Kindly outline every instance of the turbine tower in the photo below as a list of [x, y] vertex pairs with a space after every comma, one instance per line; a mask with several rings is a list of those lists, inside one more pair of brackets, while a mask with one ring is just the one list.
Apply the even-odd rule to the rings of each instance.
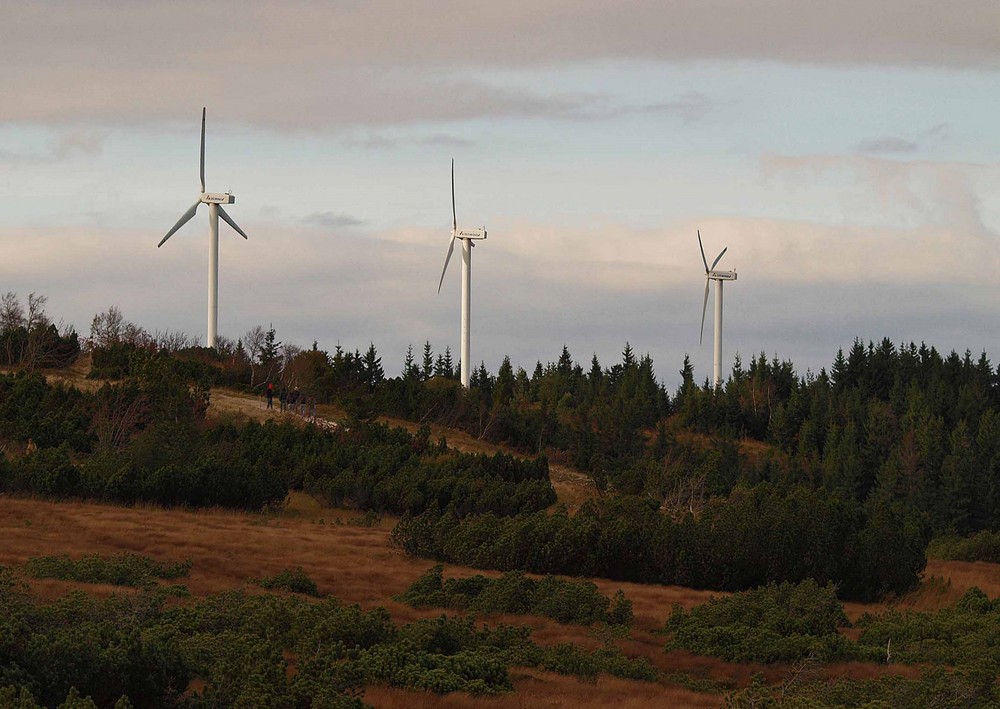
[[218, 307], [218, 290], [219, 220], [220, 216], [238, 233], [245, 239], [249, 238], [223, 208], [222, 204], [234, 204], [235, 196], [231, 193], [206, 193], [205, 176], [205, 135], [206, 111], [203, 106], [201, 134], [200, 169], [201, 192], [198, 199], [180, 218], [158, 244], [158, 249], [176, 232], [185, 224], [194, 217], [199, 205], [203, 203], [207, 204], [209, 209], [209, 228], [208, 303], [207, 332], [207, 346], [214, 349], [217, 345]]
[[451, 238], [444, 266], [439, 284], [438, 293], [440, 292], [444, 277], [453, 252], [456, 239], [461, 240], [462, 244], [462, 294], [461, 317], [461, 353], [460, 357], [461, 379], [462, 386], [468, 389], [470, 385], [471, 362], [470, 355], [471, 265], [471, 254], [474, 240], [487, 239], [487, 233], [485, 227], [473, 230], [467, 229], [459, 230], [457, 226], [457, 219], [455, 201], [454, 159], [452, 159], [451, 174], [453, 217], [453, 227], [451, 231]]
[[709, 285], [711, 281], [715, 281], [715, 301], [714, 306], [715, 326], [713, 385], [716, 388], [722, 385], [722, 344], [723, 304], [723, 281], [736, 281], [737, 275], [736, 270], [728, 271], [716, 271], [715, 268], [729, 247], [724, 248], [712, 263], [711, 269], [708, 265], [699, 231], [698, 229], [698, 239], [705, 270], [706, 279], [701, 327], [700, 344], [703, 340], [704, 325], [709, 295]]

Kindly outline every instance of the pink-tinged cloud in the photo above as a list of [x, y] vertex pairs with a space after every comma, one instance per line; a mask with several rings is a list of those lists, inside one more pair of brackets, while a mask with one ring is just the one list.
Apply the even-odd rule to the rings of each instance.
[[[456, 2], [452, 0], [365, 2], [299, 1], [210, 6], [201, 2], [153, 0], [137, 3], [78, 0], [73, 2], [7, 3], [0, 26], [0, 82], [6, 98], [0, 106], [0, 121], [73, 121], [126, 122], [176, 119], [192, 104], [232, 105], [228, 116], [254, 124], [290, 128], [460, 120], [485, 116], [527, 116], [588, 117], [601, 110], [600, 96], [552, 96], [459, 78], [471, 72], [605, 60], [700, 61], [773, 61], [794, 64], [1000, 69], [1000, 5], [993, 0], [965, 0], [960, 6], [899, 0], [812, 3], [799, 0], [677, 0]], [[702, 108], [682, 97], [659, 104], [688, 116]]]

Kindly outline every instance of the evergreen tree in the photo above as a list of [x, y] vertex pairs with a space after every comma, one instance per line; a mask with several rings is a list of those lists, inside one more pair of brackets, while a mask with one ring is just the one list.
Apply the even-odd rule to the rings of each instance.
[[427, 339], [423, 348], [422, 369], [422, 377], [425, 382], [427, 380], [434, 375], [434, 369], [433, 354], [430, 342]]
[[404, 360], [403, 375], [404, 380], [409, 381], [413, 381], [420, 378], [420, 371], [416, 365], [412, 345], [411, 343], [407, 348], [407, 352]]
[[384, 380], [384, 372], [381, 363], [381, 359], [378, 355], [374, 343], [370, 343], [370, 346], [365, 355], [363, 361], [363, 370], [369, 392], [374, 391]]
[[507, 405], [513, 397], [515, 380], [513, 370], [509, 356], [505, 356], [499, 368], [493, 393], [493, 400], [496, 405]]
[[456, 370], [453, 361], [450, 347], [446, 347], [446, 348], [443, 360], [443, 376], [450, 378], [454, 378], [456, 374]]
[[600, 391], [603, 378], [603, 372], [599, 361], [595, 352], [592, 357], [591, 368], [588, 376], [588, 380], [590, 384], [592, 396], [596, 397]]
[[266, 366], [270, 364], [276, 360], [279, 354], [279, 349], [282, 343], [276, 340], [276, 332], [273, 324], [269, 324], [269, 328], [265, 336], [264, 342], [261, 349], [260, 360], [260, 364]]
[[973, 447], [966, 422], [961, 420], [950, 436], [950, 451], [942, 463], [938, 513], [936, 517], [936, 527], [941, 531], [952, 534], [967, 534], [971, 529], [971, 516], [972, 499], [975, 487], [975, 460], [973, 456]]
[[630, 345], [627, 341], [622, 354], [622, 364], [626, 370], [635, 366], [636, 362], [634, 354]]
[[566, 345], [564, 344], [561, 354], [557, 363], [557, 370], [559, 374], [567, 379], [569, 378], [572, 372], [573, 364], [572, 358]]

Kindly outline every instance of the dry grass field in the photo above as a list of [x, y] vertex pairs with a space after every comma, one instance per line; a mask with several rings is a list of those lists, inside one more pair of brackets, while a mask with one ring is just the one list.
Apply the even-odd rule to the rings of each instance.
[[[0, 565], [20, 564], [33, 555], [68, 554], [73, 558], [92, 553], [111, 554], [130, 551], [162, 561], [193, 560], [193, 567], [185, 583], [196, 597], [233, 588], [252, 588], [252, 579], [300, 565], [324, 593], [364, 607], [385, 606], [398, 623], [436, 615], [441, 611], [413, 609], [392, 600], [430, 566], [430, 561], [408, 558], [388, 544], [392, 518], [370, 529], [349, 523], [356, 511], [324, 509], [301, 493], [292, 498], [285, 512], [277, 516], [215, 510], [201, 511], [103, 505], [85, 502], [57, 502], [0, 496]], [[575, 707], [624, 706], [714, 707], [722, 704], [722, 695], [691, 691], [671, 682], [645, 683], [602, 677], [595, 684], [546, 672], [516, 669], [512, 673], [517, 693], [499, 698], [476, 698], [459, 694], [442, 697], [383, 687], [369, 688], [365, 699], [377, 707]], [[663, 624], [675, 602], [687, 607], [706, 601], [712, 593], [676, 587], [633, 584], [594, 579], [603, 593], [612, 594], [620, 587], [634, 604], [636, 622], [629, 637], [616, 642], [626, 654], [646, 657], [665, 673], [680, 673], [733, 686], [743, 686], [756, 671], [778, 683], [789, 671], [788, 666], [737, 665], [678, 651], [664, 653], [662, 638], [652, 632]], [[1000, 567], [991, 564], [931, 561], [928, 568], [929, 584], [899, 602], [915, 607], [934, 608], [951, 602], [975, 584], [992, 596], [1000, 595]], [[523, 616], [489, 616], [484, 622], [530, 625], [535, 640], [542, 644], [569, 642], [595, 649], [602, 641], [587, 628], [561, 625], [546, 619]], [[823, 668], [827, 676], [867, 677], [885, 670], [876, 666], [850, 663]], [[79, 585], [68, 582], [47, 580], [31, 582], [38, 594], [51, 599]], [[849, 614], [854, 617], [880, 606], [848, 605]], [[87, 592], [105, 594], [122, 589], [87, 584]], [[449, 565], [447, 575], [469, 575], [478, 571]], [[891, 671], [910, 674], [916, 671], [894, 666]]]

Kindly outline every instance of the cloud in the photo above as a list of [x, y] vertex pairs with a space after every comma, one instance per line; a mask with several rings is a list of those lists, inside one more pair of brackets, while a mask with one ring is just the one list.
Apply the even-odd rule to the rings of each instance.
[[[921, 146], [920, 141], [894, 136], [882, 136], [864, 139], [856, 146], [856, 150], [864, 154], [873, 155], [909, 154], [917, 152]], [[918, 138], [921, 142], [926, 141], [939, 141], [947, 140], [951, 125], [945, 122], [934, 125], [930, 128], [919, 133]]]
[[13, 149], [0, 146], [0, 163], [15, 164], [27, 164], [56, 163], [80, 157], [94, 156], [100, 154], [106, 139], [106, 135], [85, 131], [65, 131], [59, 133], [42, 148], [26, 148], [19, 146]]
[[675, 100], [652, 104], [645, 106], [642, 110], [649, 113], [656, 113], [675, 116], [681, 119], [683, 123], [690, 124], [702, 120], [713, 109], [713, 102], [700, 92], [692, 91], [684, 94]]
[[764, 155], [760, 162], [762, 179], [766, 182], [780, 180], [792, 186], [800, 187], [808, 183], [823, 185], [830, 190], [829, 199], [844, 201], [843, 217], [860, 221], [862, 217], [874, 217], [882, 223], [897, 223], [955, 228], [974, 235], [980, 240], [996, 237], [984, 222], [978, 183], [1000, 178], [999, 165], [918, 160], [897, 160], [879, 156], [822, 154], [791, 156]]
[[[205, 4], [187, 0], [160, 0], [111, 6], [98, 0], [8, 4], [0, 34], [6, 57], [0, 68], [0, 85], [17, 100], [4, 102], [0, 122], [23, 121], [125, 123], [174, 120], [187, 115], [191, 104], [223, 107], [227, 116], [254, 125], [293, 130], [476, 119], [483, 116], [586, 118], [593, 107], [591, 97], [551, 95], [459, 79], [470, 72], [549, 67], [595, 61], [757, 61], [834, 66], [869, 66], [1000, 69], [1000, 6], [993, 0], [965, 0], [960, 13], [943, 3], [914, 6], [912, 0], [845, 0], [839, 3], [804, 3], [798, 0], [731, 0], [722, 4], [690, 0], [632, 0], [621, 4], [594, 0], [567, 0], [453, 3], [448, 0], [431, 0], [418, 6], [398, 0], [375, 3], [333, 3], [310, 0], [259, 3], [229, 13], [219, 22], [191, 21], [205, 13]], [[698, 106], [671, 107], [690, 113]]]
[[328, 212], [319, 212], [308, 215], [302, 219], [302, 223], [311, 226], [315, 226], [328, 229], [348, 228], [364, 225], [365, 221], [347, 214]]
[[863, 153], [875, 155], [882, 154], [898, 154], [915, 153], [918, 149], [918, 144], [912, 141], [897, 137], [891, 136], [872, 138], [862, 140], [857, 146], [857, 150]]
[[400, 136], [390, 137], [382, 133], [370, 131], [365, 137], [349, 137], [344, 140], [345, 144], [354, 147], [359, 147], [372, 150], [390, 150], [409, 145], [415, 145], [433, 147], [458, 148], [466, 148], [475, 145], [473, 141], [441, 133], [419, 136]]

